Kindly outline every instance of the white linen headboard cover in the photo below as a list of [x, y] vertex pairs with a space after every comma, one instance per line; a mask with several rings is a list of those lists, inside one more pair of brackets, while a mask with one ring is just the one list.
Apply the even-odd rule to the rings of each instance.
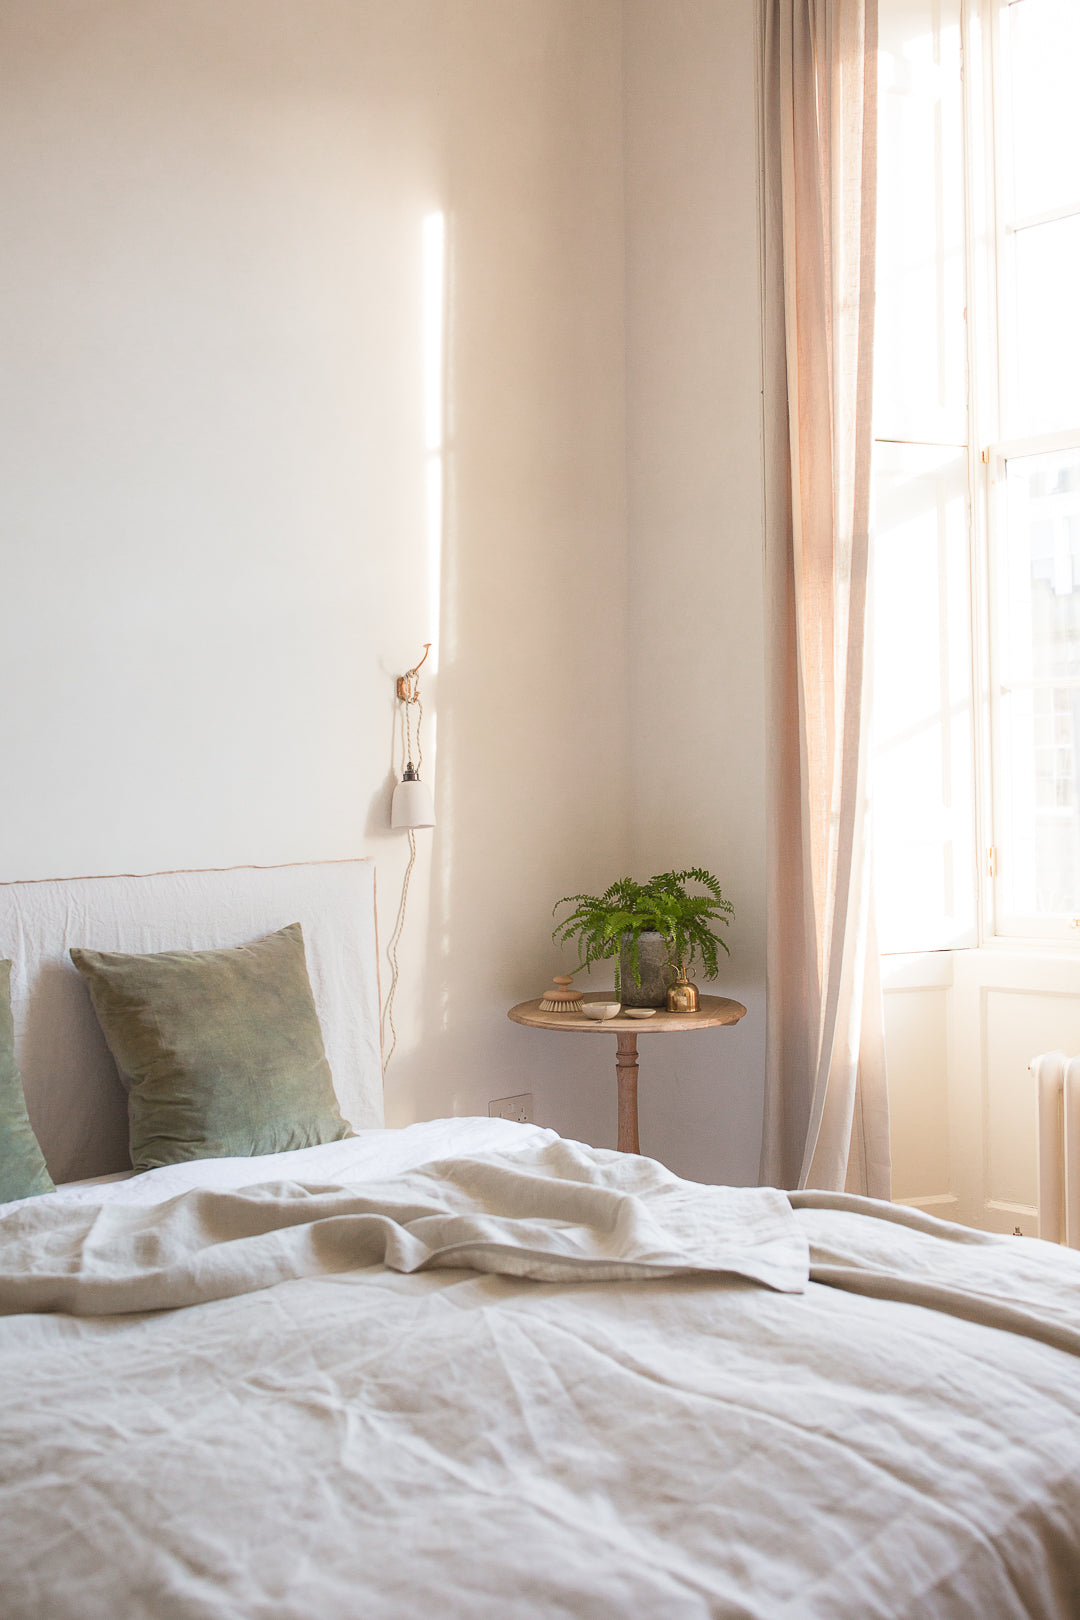
[[344, 1117], [356, 1130], [383, 1125], [382, 1075], [373, 862], [366, 860], [0, 884], [0, 957], [12, 958], [12, 1003], [18, 1057], [31, 1120], [54, 1180], [60, 1182], [130, 1169], [126, 1096], [95, 1017], [88, 992], [68, 956], [70, 946], [137, 953], [177, 949], [210, 949], [243, 944], [297, 921], [302, 924], [309, 972], [335, 1086]]

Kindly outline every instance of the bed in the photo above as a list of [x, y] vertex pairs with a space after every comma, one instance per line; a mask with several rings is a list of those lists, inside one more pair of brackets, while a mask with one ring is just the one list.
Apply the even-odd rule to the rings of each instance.
[[[0, 954], [14, 962], [12, 1000], [30, 1117], [62, 1187], [0, 1207], [0, 1608], [4, 1620], [408, 1620], [413, 1616], [820, 1620], [1075, 1620], [1080, 1613], [1080, 1255], [1045, 1243], [974, 1233], [898, 1207], [837, 1195], [697, 1186], [647, 1159], [560, 1140], [552, 1131], [490, 1119], [433, 1120], [392, 1131], [382, 1127], [371, 866], [349, 864], [22, 887], [0, 891]], [[353, 1134], [299, 1148], [124, 1169], [125, 1092], [68, 948], [137, 953], [228, 949], [299, 920], [341, 1112]]]

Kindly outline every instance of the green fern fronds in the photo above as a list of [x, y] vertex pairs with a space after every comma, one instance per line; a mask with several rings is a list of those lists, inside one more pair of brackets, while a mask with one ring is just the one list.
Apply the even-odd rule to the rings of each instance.
[[[564, 897], [553, 908], [553, 916], [565, 905], [575, 908], [557, 922], [551, 938], [558, 944], [577, 942], [579, 957], [574, 973], [601, 960], [615, 960], [617, 992], [620, 948], [624, 938], [628, 941], [630, 965], [636, 982], [641, 984], [637, 945], [642, 932], [659, 931], [668, 942], [674, 965], [687, 971], [699, 960], [706, 979], [718, 976], [718, 947], [730, 954], [727, 942], [716, 930], [729, 924], [735, 908], [723, 895], [717, 878], [702, 867], [655, 874], [644, 885], [628, 877], [616, 880], [602, 895], [576, 894]], [[704, 895], [687, 893], [687, 883], [706, 890]]]

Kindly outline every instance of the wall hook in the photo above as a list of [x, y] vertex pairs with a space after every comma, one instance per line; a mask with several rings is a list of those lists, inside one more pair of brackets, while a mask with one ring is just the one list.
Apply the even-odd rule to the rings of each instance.
[[417, 676], [430, 651], [431, 643], [425, 643], [423, 657], [416, 666], [397, 679], [397, 695], [399, 700], [410, 704], [417, 701], [418, 695]]

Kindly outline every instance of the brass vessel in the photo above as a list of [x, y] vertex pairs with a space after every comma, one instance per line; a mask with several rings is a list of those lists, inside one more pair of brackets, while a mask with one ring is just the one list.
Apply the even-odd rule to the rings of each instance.
[[695, 984], [690, 981], [684, 968], [680, 967], [675, 981], [668, 990], [666, 1000], [668, 1013], [688, 1014], [696, 1013], [699, 1009], [699, 993]]

